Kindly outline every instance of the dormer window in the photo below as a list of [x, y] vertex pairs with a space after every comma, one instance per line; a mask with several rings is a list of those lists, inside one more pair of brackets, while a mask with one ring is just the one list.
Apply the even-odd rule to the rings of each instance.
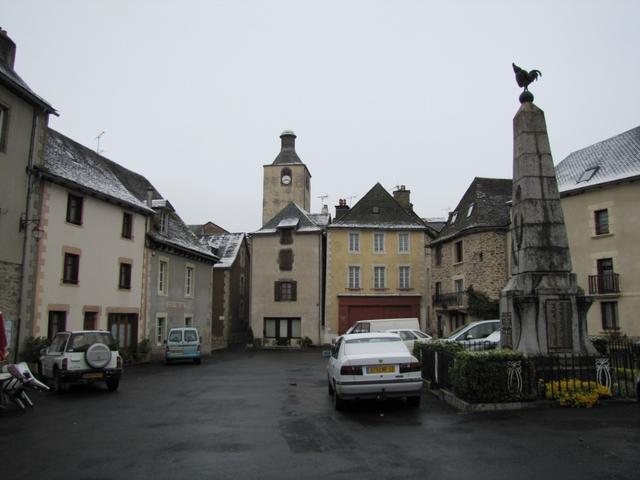
[[469, 207], [467, 213], [467, 218], [470, 217], [473, 212], [475, 205], [475, 203], [471, 203]]
[[577, 183], [586, 182], [590, 181], [600, 168], [596, 166], [596, 167], [589, 168], [585, 170], [578, 180]]
[[451, 218], [450, 222], [451, 224], [455, 223], [457, 218], [458, 213], [459, 212], [455, 211], [451, 214]]
[[160, 232], [164, 234], [166, 234], [168, 230], [168, 213], [164, 211], [160, 211]]

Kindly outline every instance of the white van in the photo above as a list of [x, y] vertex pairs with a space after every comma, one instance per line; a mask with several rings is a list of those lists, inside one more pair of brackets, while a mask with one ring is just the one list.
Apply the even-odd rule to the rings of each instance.
[[346, 334], [380, 332], [389, 330], [406, 329], [419, 330], [420, 328], [419, 322], [417, 318], [392, 318], [390, 319], [382, 319], [362, 320], [357, 322], [344, 333]]

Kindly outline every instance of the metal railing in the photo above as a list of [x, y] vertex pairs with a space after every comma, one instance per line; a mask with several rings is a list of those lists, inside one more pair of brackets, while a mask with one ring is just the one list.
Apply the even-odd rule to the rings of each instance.
[[462, 306], [467, 305], [468, 301], [468, 295], [466, 291], [458, 291], [460, 292], [444, 293], [440, 293], [433, 295], [433, 302], [434, 306], [446, 307], [449, 306]]
[[589, 294], [611, 294], [620, 293], [619, 282], [619, 274], [615, 273], [605, 273], [607, 274], [593, 275], [588, 275], [589, 290]]

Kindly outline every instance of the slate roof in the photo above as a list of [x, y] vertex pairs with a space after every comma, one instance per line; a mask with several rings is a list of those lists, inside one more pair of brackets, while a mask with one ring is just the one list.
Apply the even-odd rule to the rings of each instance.
[[202, 244], [210, 248], [215, 248], [220, 261], [214, 265], [214, 269], [226, 269], [231, 268], [239, 252], [246, 235], [245, 233], [226, 233], [222, 234], [203, 235], [199, 238]]
[[[559, 190], [562, 193], [594, 187], [613, 182], [640, 176], [640, 126], [628, 131], [577, 151], [570, 154], [555, 167]], [[580, 181], [587, 170], [596, 168], [592, 176], [584, 181]], [[585, 177], [589, 177], [588, 171]]]
[[[290, 202], [260, 229], [254, 234], [260, 234], [275, 233], [279, 227], [282, 228], [285, 223], [291, 223], [296, 219], [298, 220], [296, 230], [297, 233], [312, 232], [320, 232], [326, 227], [323, 214], [311, 215], [294, 202]], [[318, 219], [319, 215], [323, 218]]]
[[209, 234], [231, 233], [225, 229], [210, 221], [204, 224], [196, 224], [188, 225], [192, 232], [198, 236], [207, 235], [207, 231], [213, 231]]
[[346, 213], [327, 228], [356, 228], [379, 229], [414, 229], [425, 230], [426, 228], [421, 218], [412, 211], [404, 209], [381, 184], [377, 183]]
[[440, 232], [444, 227], [447, 223], [447, 220], [443, 218], [422, 218], [422, 219], [426, 226], [431, 228], [432, 229], [436, 232]]
[[150, 182], [143, 176], [131, 171], [52, 129], [48, 129], [44, 152], [44, 163], [42, 167], [34, 167], [38, 173], [54, 183], [77, 189], [86, 193], [133, 210], [143, 214], [153, 216], [157, 211], [146, 206], [147, 190], [152, 189], [153, 206], [157, 208], [163, 207], [169, 211], [167, 230], [167, 235], [153, 230], [146, 235], [152, 240], [203, 257], [212, 262], [217, 259], [207, 247], [202, 246], [196, 237], [173, 210], [168, 201], [164, 200]]
[[55, 109], [45, 100], [34, 92], [18, 74], [12, 69], [0, 63], [0, 82], [3, 84], [17, 95], [26, 100], [39, 106], [49, 113], [58, 115]]
[[71, 184], [83, 191], [116, 203], [122, 204], [144, 214], [149, 215], [155, 213], [148, 206], [128, 189], [123, 182], [121, 176], [114, 172], [110, 161], [90, 149], [51, 129], [48, 129], [44, 152], [44, 165], [34, 167], [35, 170], [55, 183], [66, 185]]
[[475, 177], [454, 211], [450, 213], [446, 224], [432, 243], [437, 243], [452, 239], [462, 234], [479, 229], [508, 229], [510, 224], [509, 209], [508, 203], [512, 198], [512, 179], [498, 179]]

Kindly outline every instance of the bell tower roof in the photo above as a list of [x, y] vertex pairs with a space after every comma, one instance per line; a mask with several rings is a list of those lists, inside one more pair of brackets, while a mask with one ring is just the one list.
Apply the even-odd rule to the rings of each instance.
[[295, 151], [295, 142], [296, 136], [294, 132], [290, 130], [284, 130], [280, 136], [281, 140], [281, 150], [280, 152], [271, 165], [289, 164], [296, 163], [303, 163]]

